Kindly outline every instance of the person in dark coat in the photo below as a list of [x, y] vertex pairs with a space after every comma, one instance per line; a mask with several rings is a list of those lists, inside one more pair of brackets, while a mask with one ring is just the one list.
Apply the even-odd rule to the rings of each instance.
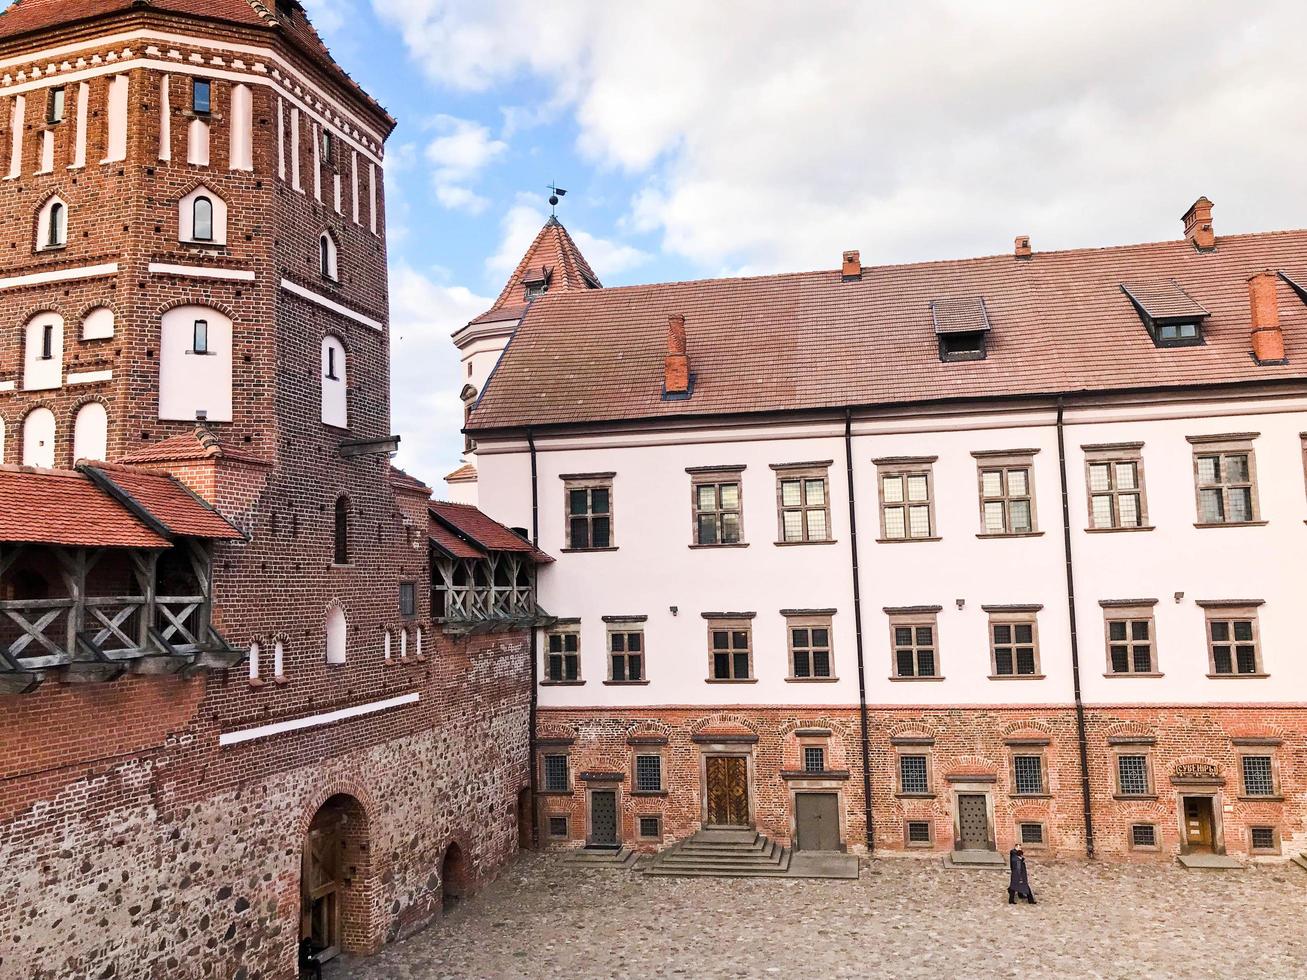
[[1010, 872], [1008, 891], [1008, 898], [1009, 904], [1015, 904], [1017, 897], [1026, 899], [1031, 904], [1037, 904], [1029, 884], [1026, 864], [1022, 846], [1019, 842], [1011, 850], [1009, 854]]

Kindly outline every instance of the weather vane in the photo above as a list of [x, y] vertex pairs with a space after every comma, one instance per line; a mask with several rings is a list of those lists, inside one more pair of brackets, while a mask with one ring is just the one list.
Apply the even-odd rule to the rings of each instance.
[[551, 183], [547, 188], [552, 192], [548, 200], [551, 207], [551, 216], [556, 216], [556, 206], [558, 205], [560, 198], [566, 195], [567, 191], [556, 186], [556, 183]]

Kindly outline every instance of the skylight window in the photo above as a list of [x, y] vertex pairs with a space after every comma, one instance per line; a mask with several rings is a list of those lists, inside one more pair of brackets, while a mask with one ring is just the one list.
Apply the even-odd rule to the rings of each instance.
[[1123, 283], [1120, 287], [1134, 305], [1155, 346], [1162, 347], [1195, 346], [1203, 343], [1203, 323], [1210, 314], [1172, 280], [1147, 283]]
[[938, 338], [940, 360], [947, 362], [985, 359], [987, 351], [987, 336], [990, 330], [990, 324], [984, 299], [978, 296], [935, 299], [930, 305], [935, 331]]

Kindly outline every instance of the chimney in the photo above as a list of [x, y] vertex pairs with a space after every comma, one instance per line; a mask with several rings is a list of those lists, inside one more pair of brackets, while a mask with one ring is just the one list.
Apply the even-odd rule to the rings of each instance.
[[842, 266], [842, 281], [859, 281], [862, 277], [862, 268], [860, 258], [860, 252], [856, 250], [843, 251]]
[[1015, 246], [1014, 253], [1016, 258], [1023, 259], [1027, 259], [1032, 257], [1032, 250], [1030, 242], [1030, 237], [1027, 235], [1018, 235], [1015, 239]]
[[1200, 251], [1212, 251], [1215, 247], [1215, 238], [1212, 222], [1212, 213], [1213, 203], [1203, 195], [1187, 210], [1182, 219], [1185, 237]]
[[687, 396], [689, 392], [689, 373], [684, 314], [673, 314], [668, 316], [668, 331], [667, 354], [665, 358], [665, 371], [664, 396]]
[[1251, 333], [1252, 355], [1257, 364], [1287, 364], [1283, 334], [1278, 313], [1277, 278], [1270, 270], [1255, 274], [1248, 280], [1251, 312]]

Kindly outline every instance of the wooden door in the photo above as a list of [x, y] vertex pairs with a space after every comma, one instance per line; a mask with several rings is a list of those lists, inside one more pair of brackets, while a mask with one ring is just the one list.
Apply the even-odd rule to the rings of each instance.
[[590, 834], [589, 845], [597, 847], [616, 847], [618, 843], [617, 832], [616, 791], [610, 790], [595, 790], [590, 792]]
[[969, 850], [992, 850], [991, 836], [989, 832], [986, 797], [982, 794], [959, 794], [957, 799], [959, 832], [958, 849]]
[[1213, 828], [1212, 799], [1208, 797], [1184, 797], [1186, 842], [1189, 849], [1212, 851], [1214, 838]]
[[343, 845], [339, 820], [316, 826], [306, 836], [302, 857], [301, 898], [301, 938], [310, 940], [322, 961], [333, 958], [340, 950], [340, 896], [339, 867]]
[[841, 849], [838, 807], [838, 795], [834, 793], [798, 793], [795, 797], [796, 821], [796, 850], [836, 851]]
[[706, 760], [708, 826], [735, 827], [745, 827], [749, 825], [747, 758], [735, 756], [709, 756]]

